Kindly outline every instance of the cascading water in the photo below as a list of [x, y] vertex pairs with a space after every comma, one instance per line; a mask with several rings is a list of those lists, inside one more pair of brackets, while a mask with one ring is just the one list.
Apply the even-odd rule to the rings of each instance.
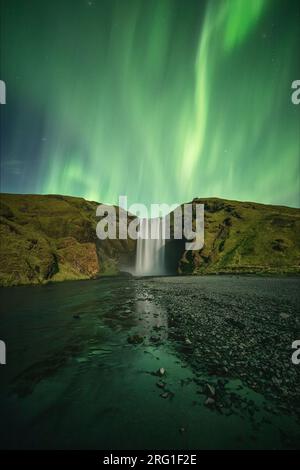
[[145, 219], [140, 219], [139, 234], [137, 241], [136, 267], [135, 271], [136, 275], [158, 275], [165, 274], [165, 238], [163, 232], [163, 219], [159, 218]]

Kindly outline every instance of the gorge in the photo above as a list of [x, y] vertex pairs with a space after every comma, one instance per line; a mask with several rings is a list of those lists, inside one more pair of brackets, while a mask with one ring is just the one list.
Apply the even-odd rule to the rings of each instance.
[[[241, 202], [215, 198], [195, 199], [191, 202], [204, 204], [205, 240], [203, 250], [186, 251], [184, 240], [150, 240], [114, 239], [99, 240], [96, 235], [97, 218], [96, 213], [98, 203], [81, 198], [58, 195], [38, 195], [0, 194], [0, 234], [1, 238], [0, 255], [1, 268], [0, 275], [0, 285], [7, 286], [33, 284], [42, 284], [54, 281], [94, 279], [105, 276], [128, 275], [187, 274], [200, 275], [204, 274], [241, 273], [296, 274], [300, 272], [300, 242], [298, 234], [300, 230], [300, 210], [283, 206], [274, 206], [249, 202]], [[150, 220], [154, 233], [162, 231], [160, 219], [144, 219], [142, 223], [142, 234], [149, 230]], [[128, 214], [128, 224], [136, 217]]]
[[[0, 436], [1, 447], [29, 449], [66, 448], [70, 449], [107, 448], [203, 448], [299, 448], [299, 442], [299, 353], [298, 345], [291, 360], [291, 341], [297, 337], [295, 326], [299, 324], [299, 277], [300, 253], [300, 210], [292, 208], [210, 198], [192, 201], [204, 204], [205, 244], [201, 250], [186, 251], [185, 240], [173, 239], [174, 225], [170, 224], [171, 239], [163, 240], [163, 218], [142, 219], [139, 239], [97, 239], [96, 232], [98, 203], [75, 197], [2, 194], [0, 200], [0, 266], [1, 302], [0, 331], [10, 353], [7, 359], [4, 343], [0, 343], [0, 362], [9, 364], [1, 369], [0, 412], [3, 432]], [[128, 224], [136, 217], [128, 213]], [[118, 224], [120, 211], [116, 208]]]

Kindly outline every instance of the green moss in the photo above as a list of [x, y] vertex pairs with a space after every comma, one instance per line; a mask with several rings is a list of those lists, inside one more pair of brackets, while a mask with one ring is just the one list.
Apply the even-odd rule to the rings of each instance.
[[[125, 265], [134, 259], [136, 242], [131, 240], [98, 240], [96, 236], [96, 202], [89, 202], [81, 198], [53, 195], [52, 196], [1, 194], [0, 201], [0, 285], [39, 284], [51, 281], [58, 281], [94, 278], [100, 276], [120, 274], [121, 261], [124, 257]], [[179, 273], [188, 274], [233, 273], [248, 273], [289, 274], [300, 272], [300, 209], [210, 198], [193, 200], [205, 204], [205, 244], [202, 250], [191, 252], [184, 252], [181, 243], [177, 255]]]
[[96, 225], [98, 221], [96, 217], [97, 203], [78, 198], [55, 195], [42, 196], [38, 195], [25, 195], [1, 194], [0, 201], [0, 259], [1, 263], [0, 280], [0, 285], [6, 286], [24, 284], [39, 284], [51, 281], [58, 281], [95, 278], [101, 275], [114, 275], [120, 273], [120, 256], [125, 253], [129, 256], [133, 256], [135, 251], [135, 243], [124, 241], [98, 240], [96, 236]]
[[223, 200], [214, 198], [210, 199], [195, 199], [194, 202], [205, 203], [205, 243], [203, 249], [189, 257], [184, 251], [179, 262], [179, 272], [199, 274], [228, 272], [229, 273], [300, 273], [300, 241], [299, 237], [300, 229], [300, 210], [286, 207]]

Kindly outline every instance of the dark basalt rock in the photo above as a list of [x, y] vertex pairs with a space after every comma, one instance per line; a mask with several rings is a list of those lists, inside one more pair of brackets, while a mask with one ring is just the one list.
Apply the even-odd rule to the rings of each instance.
[[129, 344], [133, 344], [135, 345], [143, 343], [144, 339], [144, 337], [138, 334], [134, 334], [136, 335], [129, 336], [127, 339], [127, 340]]

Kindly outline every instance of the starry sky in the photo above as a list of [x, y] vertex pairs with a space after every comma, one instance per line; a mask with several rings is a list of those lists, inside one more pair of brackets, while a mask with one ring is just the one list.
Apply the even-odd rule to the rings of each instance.
[[107, 203], [117, 203], [119, 195], [127, 195], [130, 203], [183, 203], [197, 197], [218, 197], [300, 207], [300, 154], [299, 107], [291, 103], [291, 82], [300, 78], [300, 4], [297, 0], [16, 0], [1, 0], [1, 79], [7, 83], [7, 104], [1, 106], [1, 192], [56, 194], [72, 195]]

